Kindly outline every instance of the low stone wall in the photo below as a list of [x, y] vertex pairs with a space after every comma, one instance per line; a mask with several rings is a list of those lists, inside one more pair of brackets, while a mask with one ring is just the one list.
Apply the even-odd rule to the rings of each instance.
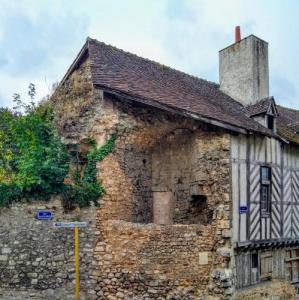
[[[103, 222], [98, 232], [102, 236], [95, 249], [95, 257], [98, 267], [94, 272], [94, 279], [98, 279], [97, 290], [98, 299], [198, 299], [202, 296], [210, 294], [219, 294], [219, 300], [229, 296], [224, 294], [223, 286], [221, 286], [221, 279], [229, 286], [231, 273], [225, 268], [227, 264], [225, 258], [215, 251], [215, 228], [210, 226], [190, 225], [171, 225], [167, 226], [151, 224], [139, 224], [116, 220]], [[219, 282], [218, 288], [214, 283], [210, 274], [213, 269], [215, 274], [214, 279]], [[215, 267], [220, 268], [215, 271]]]
[[[80, 230], [81, 272], [81, 285], [83, 289], [82, 294], [91, 293], [94, 289], [93, 283], [89, 276], [91, 269], [94, 245], [95, 243], [95, 214], [96, 210], [93, 207], [69, 214], [65, 214], [59, 200], [55, 200], [48, 202], [35, 202], [31, 204], [26, 203], [13, 205], [9, 208], [0, 209], [0, 289], [24, 290], [28, 289], [49, 290], [49, 295], [54, 290], [60, 288], [71, 289], [70, 293], [73, 294], [74, 266], [74, 234], [72, 229], [68, 229], [54, 228], [52, 223], [56, 221], [72, 221], [79, 220], [88, 222], [88, 227]], [[49, 209], [54, 213], [54, 217], [53, 221], [40, 221], [35, 218], [35, 214], [38, 209]]]
[[269, 282], [238, 291], [234, 299], [237, 300], [293, 300], [297, 299], [296, 296], [294, 287], [290, 283], [283, 281], [273, 280], [273, 282]]
[[[52, 225], [53, 221], [88, 221], [88, 227], [80, 231], [81, 253], [81, 298], [85, 300], [100, 299], [117, 300], [186, 299], [234, 299], [238, 300], [263, 299], [274, 299], [279, 300], [296, 299], [294, 288], [286, 282], [276, 281], [238, 291], [235, 298], [232, 293], [233, 280], [229, 265], [229, 254], [219, 243], [224, 232], [213, 226], [191, 225], [172, 225], [140, 224], [115, 220], [95, 222], [98, 210], [93, 207], [68, 214], [64, 213], [60, 201], [40, 202], [29, 204], [15, 204], [10, 208], [0, 210], [0, 299], [29, 299], [62, 300], [73, 299], [74, 277], [73, 244], [73, 229], [54, 229]], [[54, 220], [50, 222], [43, 222], [35, 219], [36, 209], [48, 209], [54, 211]]]

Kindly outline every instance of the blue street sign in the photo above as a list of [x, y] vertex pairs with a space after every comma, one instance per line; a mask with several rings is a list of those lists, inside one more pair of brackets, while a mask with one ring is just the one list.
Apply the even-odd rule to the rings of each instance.
[[240, 214], [245, 214], [249, 211], [248, 210], [247, 206], [240, 206], [239, 211]]
[[39, 220], [51, 220], [53, 217], [53, 213], [51, 211], [41, 210], [36, 213], [36, 218]]

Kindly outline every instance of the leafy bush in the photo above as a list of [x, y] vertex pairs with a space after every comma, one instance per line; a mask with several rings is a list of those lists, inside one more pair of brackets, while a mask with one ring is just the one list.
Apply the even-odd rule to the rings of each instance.
[[92, 141], [92, 149], [87, 155], [87, 162], [83, 175], [79, 174], [75, 174], [72, 185], [65, 185], [64, 181], [69, 172], [70, 166], [70, 161], [69, 156], [64, 145], [61, 141], [53, 125], [53, 111], [50, 105], [46, 102], [39, 106], [36, 106], [33, 101], [35, 93], [35, 88], [33, 84], [29, 88], [29, 94], [32, 100], [30, 104], [26, 104], [22, 102], [18, 94], [13, 95], [17, 106], [17, 111], [11, 111], [7, 109], [0, 109], [0, 206], [5, 206], [10, 204], [11, 202], [25, 199], [29, 201], [34, 200], [49, 200], [52, 195], [58, 194], [62, 194], [65, 202], [65, 207], [72, 207], [75, 205], [82, 207], [90, 205], [91, 201], [97, 204], [97, 200], [103, 195], [105, 191], [101, 184], [97, 180], [96, 162], [100, 161], [112, 151], [116, 137], [114, 136], [103, 146], [99, 149], [96, 148], [96, 143]]
[[41, 109], [30, 112], [26, 115], [16, 114], [7, 110], [0, 111], [0, 150], [1, 154], [0, 159], [0, 205], [6, 205], [15, 200], [24, 199], [41, 199], [48, 200], [54, 194], [61, 193], [64, 187], [63, 181], [68, 172], [68, 157], [64, 146], [60, 140], [51, 124], [52, 113]]
[[0, 207], [2, 206], [6, 206], [12, 202], [16, 200], [21, 200], [21, 198], [20, 198], [22, 194], [21, 190], [17, 185], [13, 184], [0, 184]]

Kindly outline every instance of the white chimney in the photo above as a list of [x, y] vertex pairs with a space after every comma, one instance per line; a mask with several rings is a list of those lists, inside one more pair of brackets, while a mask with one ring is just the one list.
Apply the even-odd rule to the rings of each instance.
[[269, 78], [268, 55], [268, 43], [253, 35], [251, 35], [241, 40], [240, 27], [237, 25], [235, 33], [235, 43], [220, 51], [219, 52], [219, 69], [220, 89], [227, 94], [244, 105], [248, 105], [253, 104], [264, 98], [269, 97]]

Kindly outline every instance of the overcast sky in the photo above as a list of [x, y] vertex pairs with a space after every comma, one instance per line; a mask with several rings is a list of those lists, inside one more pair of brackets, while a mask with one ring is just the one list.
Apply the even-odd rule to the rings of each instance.
[[277, 103], [299, 109], [299, 1], [293, 0], [129, 0], [0, 0], [0, 106], [12, 106], [12, 93], [21, 93], [23, 99], [27, 99], [27, 86], [31, 82], [36, 85], [39, 98], [47, 94], [52, 83], [61, 79], [84, 43], [87, 36], [154, 60], [205, 79], [218, 82], [218, 51], [233, 42], [234, 37], [233, 33], [235, 25], [241, 25], [242, 38], [252, 33], [269, 42], [270, 76], [270, 91], [275, 97]]

